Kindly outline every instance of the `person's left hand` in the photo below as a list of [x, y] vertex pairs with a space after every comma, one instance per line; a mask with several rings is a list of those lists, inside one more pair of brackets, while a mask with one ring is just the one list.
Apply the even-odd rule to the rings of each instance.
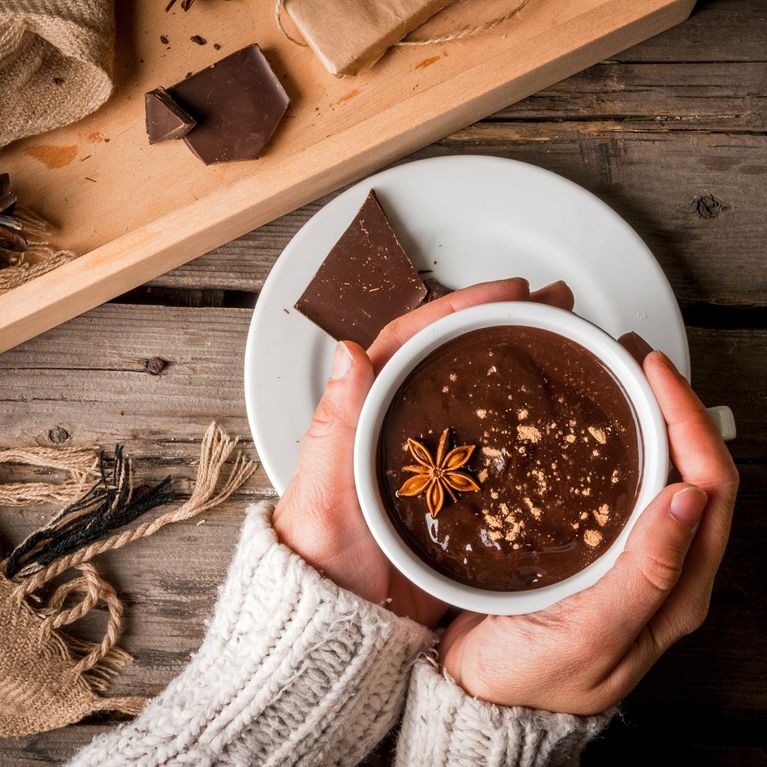
[[463, 612], [447, 628], [438, 648], [444, 669], [468, 694], [502, 706], [520, 706], [576, 714], [595, 714], [619, 702], [673, 643], [698, 628], [706, 617], [715, 577], [727, 543], [738, 483], [736, 467], [718, 431], [684, 377], [662, 353], [653, 352], [644, 359], [644, 370], [666, 421], [672, 460], [683, 481], [665, 487], [642, 513], [614, 567], [593, 586], [537, 613], [515, 616], [487, 616]]
[[279, 539], [309, 563], [337, 584], [372, 602], [383, 604], [396, 613], [433, 628], [446, 607], [410, 583], [388, 561], [369, 532], [358, 503], [353, 472], [353, 445], [360, 411], [376, 374], [401, 345], [425, 326], [453, 312], [479, 304], [513, 300], [533, 300], [569, 309], [573, 306], [573, 294], [564, 283], [559, 282], [531, 294], [524, 279], [510, 279], [477, 285], [452, 293], [396, 319], [383, 330], [366, 354], [362, 348], [351, 342], [339, 343], [336, 349], [331, 376], [308, 431], [302, 441], [298, 466], [288, 488], [275, 509], [273, 523]]

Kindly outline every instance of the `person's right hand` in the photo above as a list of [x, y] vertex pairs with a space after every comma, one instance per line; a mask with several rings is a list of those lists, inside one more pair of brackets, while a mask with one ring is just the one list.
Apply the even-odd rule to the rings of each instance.
[[727, 543], [739, 477], [727, 448], [696, 395], [667, 358], [657, 351], [645, 358], [644, 369], [667, 423], [672, 459], [684, 482], [666, 487], [641, 515], [616, 565], [596, 585], [540, 612], [522, 616], [497, 617], [463, 613], [448, 627], [439, 647], [443, 667], [470, 695], [501, 705], [515, 705], [578, 714], [594, 714], [619, 702], [673, 643], [700, 627], [707, 614], [713, 583]]

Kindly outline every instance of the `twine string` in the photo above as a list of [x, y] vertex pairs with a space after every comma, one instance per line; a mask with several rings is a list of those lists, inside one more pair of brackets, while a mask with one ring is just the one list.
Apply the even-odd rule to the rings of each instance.
[[530, 0], [520, 0], [515, 7], [504, 14], [474, 26], [461, 29], [454, 32], [442, 35], [438, 35], [422, 40], [414, 40], [412, 41], [404, 40], [399, 41], [393, 45], [397, 47], [414, 46], [420, 46], [445, 43], [456, 41], [476, 36], [490, 31], [510, 21], [519, 15], [524, 9], [529, 4]]
[[[196, 481], [190, 498], [178, 508], [170, 510], [151, 521], [109, 536], [59, 557], [47, 565], [31, 562], [12, 578], [18, 583], [14, 595], [20, 602], [28, 598], [34, 599], [39, 589], [71, 568], [79, 569], [80, 575], [58, 586], [41, 612], [44, 616], [42, 627], [44, 637], [58, 636], [54, 632], [81, 619], [100, 602], [107, 607], [109, 615], [103, 638], [97, 643], [66, 636], [66, 645], [70, 650], [83, 655], [74, 667], [74, 672], [85, 677], [98, 689], [105, 689], [112, 672], [130, 661], [130, 656], [117, 646], [122, 626], [123, 605], [114, 589], [96, 570], [90, 562], [95, 556], [152, 535], [166, 525], [190, 518], [213, 508], [225, 500], [252, 475], [258, 465], [238, 451], [230, 473], [220, 489], [216, 490], [223, 467], [237, 446], [237, 439], [232, 439], [214, 422], [209, 426], [202, 441]], [[73, 473], [84, 483], [89, 482], [94, 468], [93, 451], [63, 448], [56, 457], [50, 453], [50, 448], [0, 452], [0, 461], [65, 468]], [[114, 481], [121, 491], [116, 493], [112, 504], [130, 504], [133, 487], [130, 460], [118, 461]], [[43, 529], [54, 528], [58, 522], [77, 523], [78, 515], [83, 516], [95, 496], [96, 483], [91, 481], [91, 489], [84, 499], [81, 508], [76, 505], [74, 512], [63, 510], [54, 516]], [[143, 698], [119, 699], [121, 705], [134, 712], [140, 710]], [[74, 605], [64, 609], [65, 601], [74, 594], [81, 594], [82, 598]], [[4, 568], [7, 560], [0, 564], [0, 573]]]
[[57, 448], [41, 447], [0, 449], [0, 463], [20, 464], [66, 472], [69, 476], [64, 481], [57, 484], [46, 482], [17, 482], [0, 484], [0, 505], [20, 507], [50, 502], [67, 504], [84, 494], [98, 478], [99, 453], [92, 448], [69, 447]]
[[[64, 250], [58, 250], [51, 246], [47, 238], [50, 234], [51, 228], [48, 222], [28, 209], [18, 206], [14, 213], [14, 217], [21, 225], [28, 243], [27, 249], [9, 266], [0, 271], [0, 295], [33, 279], [43, 275], [72, 260], [76, 256], [72, 252]], [[31, 257], [34, 263], [27, 261]]]
[[[83, 618], [100, 602], [106, 605], [109, 615], [104, 635], [99, 643], [79, 642], [74, 646], [85, 653], [73, 669], [76, 675], [84, 674], [92, 669], [113, 652], [122, 629], [123, 606], [113, 587], [97, 573], [96, 569], [90, 564], [84, 564], [77, 567], [82, 575], [67, 582], [58, 587], [52, 596], [45, 611], [47, 615], [42, 624], [43, 635], [48, 636], [53, 631], [69, 625]], [[75, 605], [67, 609], [61, 608], [69, 595], [82, 592], [82, 599]]]
[[167, 512], [153, 520], [92, 543], [85, 547], [54, 561], [47, 566], [32, 573], [22, 571], [22, 586], [27, 595], [35, 592], [46, 583], [69, 569], [87, 562], [102, 553], [120, 548], [134, 541], [151, 536], [166, 525], [187, 519], [213, 508], [225, 500], [253, 474], [258, 464], [239, 453], [223, 487], [216, 494], [215, 487], [224, 464], [236, 447], [238, 440], [229, 438], [217, 424], [213, 423], [206, 432], [201, 447], [201, 455], [195, 485], [191, 496], [182, 506]]
[[308, 47], [306, 42], [297, 39], [290, 34], [285, 27], [282, 21], [282, 13], [284, 9], [284, 0], [275, 0], [274, 11], [274, 15], [277, 27], [284, 37], [295, 44], [304, 47]]
[[[510, 21], [519, 15], [531, 0], [519, 0], [515, 7], [503, 14], [494, 18], [471, 27], [467, 27], [453, 32], [435, 36], [422, 40], [415, 40], [411, 41], [403, 40], [394, 43], [392, 47], [421, 46], [451, 42], [473, 37], [490, 31]], [[282, 20], [282, 13], [284, 9], [284, 0], [275, 0], [274, 13], [276, 24], [283, 36], [293, 43], [303, 47], [307, 47], [306, 42], [294, 38], [286, 29]]]

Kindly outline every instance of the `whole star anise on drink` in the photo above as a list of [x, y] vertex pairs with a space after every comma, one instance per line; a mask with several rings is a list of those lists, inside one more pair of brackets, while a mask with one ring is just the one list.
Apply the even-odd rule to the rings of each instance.
[[407, 447], [418, 464], [405, 466], [403, 470], [415, 474], [404, 483], [397, 493], [403, 496], [415, 496], [425, 493], [428, 508], [432, 517], [436, 517], [444, 505], [446, 491], [453, 501], [456, 501], [455, 492], [474, 492], [480, 489], [474, 479], [466, 473], [459, 471], [469, 460], [475, 448], [475, 445], [464, 445], [456, 447], [444, 454], [449, 434], [449, 428], [442, 432], [434, 459], [424, 445], [413, 439], [407, 439]]

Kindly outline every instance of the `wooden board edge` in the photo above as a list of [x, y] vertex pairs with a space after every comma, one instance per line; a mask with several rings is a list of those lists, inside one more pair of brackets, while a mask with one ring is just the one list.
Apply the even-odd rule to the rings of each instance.
[[[522, 98], [678, 24], [689, 16], [696, 0], [671, 0], [658, 9], [541, 65], [517, 80], [491, 89], [462, 105], [453, 108], [380, 145], [368, 147], [329, 172], [325, 171], [302, 181], [300, 187], [284, 189], [260, 203], [258, 213], [252, 207], [240, 209], [208, 226], [204, 215], [199, 215], [209, 203], [207, 197], [108, 243], [0, 297], [0, 352], [5, 351], [191, 260], [212, 249], [338, 188]], [[234, 186], [247, 186], [247, 178]]]

